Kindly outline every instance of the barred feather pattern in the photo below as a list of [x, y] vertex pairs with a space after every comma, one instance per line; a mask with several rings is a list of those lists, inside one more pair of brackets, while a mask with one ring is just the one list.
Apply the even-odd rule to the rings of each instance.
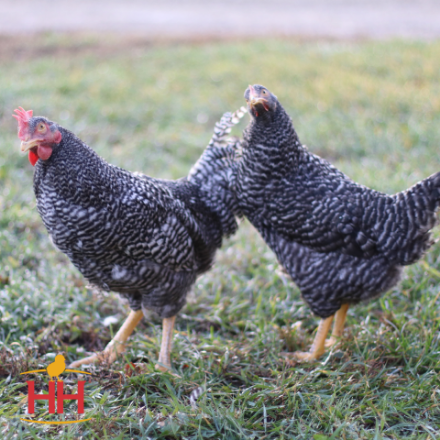
[[237, 124], [246, 113], [246, 109], [243, 107], [233, 113], [228, 112], [223, 115], [220, 121], [216, 123], [213, 136], [207, 147], [201, 157], [191, 169], [187, 179], [199, 187], [200, 187], [202, 199], [212, 211], [217, 213], [222, 225], [222, 231], [224, 236], [229, 236], [236, 232], [238, 228], [237, 217], [241, 216], [235, 194], [231, 188], [230, 184], [236, 165], [236, 151], [241, 141], [237, 140], [227, 139], [233, 126]]
[[[173, 181], [156, 179], [137, 173], [131, 173], [107, 163], [71, 132], [61, 127], [57, 126], [62, 135], [61, 144], [54, 146], [52, 156], [46, 161], [39, 160], [35, 166], [34, 185], [38, 211], [54, 245], [68, 256], [77, 269], [93, 284], [104, 290], [117, 292], [128, 298], [132, 310], [143, 308], [154, 310], [163, 318], [174, 316], [185, 304], [187, 295], [198, 275], [208, 270], [213, 263], [216, 250], [221, 246], [224, 227], [220, 211], [214, 212], [202, 199], [206, 196], [201, 177], [196, 184], [184, 179]], [[41, 120], [52, 125], [46, 118], [36, 117], [36, 121]]]
[[202, 386], [200, 386], [192, 391], [189, 396], [189, 401], [192, 408], [195, 409], [198, 407], [197, 402], [200, 397], [205, 391], [204, 387]]
[[330, 316], [344, 303], [352, 303], [373, 298], [389, 289], [399, 281], [403, 266], [416, 262], [432, 244], [431, 231], [437, 221], [436, 212], [440, 199], [440, 173], [435, 174], [403, 192], [390, 196], [357, 184], [325, 160], [311, 153], [300, 142], [289, 117], [278, 101], [276, 107], [260, 117], [252, 119], [244, 134], [242, 157], [239, 161], [235, 179], [235, 189], [240, 209], [258, 230], [301, 290], [302, 295], [315, 314], [324, 317]]
[[261, 232], [263, 238], [275, 253], [278, 259], [300, 290], [303, 298], [315, 314], [323, 318], [333, 315], [345, 303], [355, 304], [362, 301], [370, 300], [379, 296], [397, 284], [401, 278], [403, 266], [392, 264], [383, 256], [375, 256], [368, 259], [356, 257], [336, 252], [321, 253], [287, 239], [275, 232], [266, 229]]

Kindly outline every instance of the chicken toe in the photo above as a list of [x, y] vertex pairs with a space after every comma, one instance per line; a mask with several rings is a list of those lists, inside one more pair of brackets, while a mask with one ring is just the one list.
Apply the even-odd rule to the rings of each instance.
[[76, 368], [82, 365], [96, 363], [103, 361], [110, 363], [113, 363], [119, 355], [125, 351], [125, 343], [130, 335], [131, 335], [143, 316], [143, 312], [141, 310], [137, 311], [131, 311], [128, 317], [112, 340], [109, 343], [106, 347], [103, 352], [95, 354], [69, 364], [71, 368]]
[[317, 359], [324, 354], [325, 350], [325, 341], [333, 320], [333, 315], [327, 318], [322, 319], [318, 327], [316, 335], [313, 343], [311, 347], [309, 352], [294, 352], [293, 355], [294, 358], [299, 361], [313, 361]]

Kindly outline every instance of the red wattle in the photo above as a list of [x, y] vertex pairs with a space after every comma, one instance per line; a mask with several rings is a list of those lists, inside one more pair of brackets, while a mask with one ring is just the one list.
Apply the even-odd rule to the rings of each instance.
[[45, 160], [49, 159], [52, 153], [52, 149], [51, 147], [41, 146], [42, 145], [38, 146], [37, 151], [38, 158]]
[[33, 165], [31, 166], [35, 166], [36, 162], [38, 161], [38, 157], [36, 153], [30, 150], [29, 153], [28, 157], [30, 162]]

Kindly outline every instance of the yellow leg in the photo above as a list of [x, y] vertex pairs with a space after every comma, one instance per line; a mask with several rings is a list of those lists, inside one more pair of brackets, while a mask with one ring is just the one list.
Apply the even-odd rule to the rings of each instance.
[[348, 312], [349, 304], [347, 303], [342, 305], [340, 309], [336, 312], [335, 316], [335, 320], [331, 337], [325, 342], [325, 347], [328, 348], [332, 347], [341, 337], [343, 332], [345, 322], [347, 313]]
[[171, 365], [170, 356], [172, 347], [173, 337], [173, 333], [176, 316], [171, 317], [163, 319], [163, 333], [160, 352], [159, 357], [158, 364], [156, 364], [156, 368], [161, 371], [166, 371], [171, 369]]
[[99, 362], [105, 360], [111, 363], [114, 362], [119, 354], [125, 351], [125, 343], [143, 317], [143, 313], [141, 309], [140, 311], [131, 311], [128, 317], [112, 340], [109, 343], [106, 347], [103, 352], [95, 354], [86, 358], [71, 363], [69, 367], [76, 368], [84, 364], [89, 364]]
[[333, 320], [333, 315], [325, 319], [322, 319], [318, 327], [316, 335], [313, 343], [311, 347], [309, 352], [294, 352], [293, 355], [297, 360], [304, 361], [313, 361], [319, 358], [325, 351], [325, 341]]

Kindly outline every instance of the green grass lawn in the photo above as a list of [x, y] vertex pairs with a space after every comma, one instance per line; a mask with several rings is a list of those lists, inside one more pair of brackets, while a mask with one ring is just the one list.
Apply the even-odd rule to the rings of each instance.
[[[278, 354], [283, 351], [308, 348], [318, 321], [301, 300], [298, 289], [280, 272], [275, 258], [248, 223], [243, 223], [238, 234], [224, 244], [213, 270], [199, 279], [178, 319], [172, 359], [176, 375], [155, 372], [161, 334], [161, 322], [153, 313], [137, 327], [124, 357], [109, 367], [101, 366], [86, 386], [86, 417], [93, 421], [65, 427], [24, 423], [18, 419], [26, 416], [26, 379], [20, 372], [47, 367], [57, 353], [64, 352], [69, 362], [84, 356], [85, 352], [102, 349], [127, 316], [128, 306], [115, 294], [103, 294], [92, 290], [64, 256], [53, 248], [36, 210], [32, 186], [32, 166], [20, 153], [12, 111], [17, 105], [46, 116], [73, 131], [111, 163], [157, 177], [174, 178], [184, 176], [208, 143], [214, 124], [223, 112], [243, 106], [243, 92], [249, 83], [262, 83], [275, 93], [291, 115], [302, 142], [361, 183], [389, 193], [400, 191], [440, 169], [440, 43], [382, 42], [369, 43], [268, 41], [152, 45], [138, 41], [100, 40], [94, 37], [71, 38], [48, 35], [22, 43], [0, 40], [7, 48], [0, 52], [0, 437], [7, 439], [175, 439], [403, 439], [440, 439], [440, 292], [440, 246], [435, 246], [422, 262], [408, 268], [401, 284], [378, 300], [350, 309], [343, 341], [316, 364], [288, 364]], [[190, 392], [201, 385], [205, 391], [194, 409], [188, 401]], [[125, 375], [127, 362], [144, 363], [143, 374]], [[291, 326], [301, 319], [303, 327], [294, 335]], [[38, 419], [50, 420], [41, 403]], [[46, 387], [47, 378], [41, 375], [26, 378], [37, 380]], [[76, 413], [76, 403], [70, 403], [65, 413]], [[76, 382], [77, 376], [65, 379], [67, 384]]]

